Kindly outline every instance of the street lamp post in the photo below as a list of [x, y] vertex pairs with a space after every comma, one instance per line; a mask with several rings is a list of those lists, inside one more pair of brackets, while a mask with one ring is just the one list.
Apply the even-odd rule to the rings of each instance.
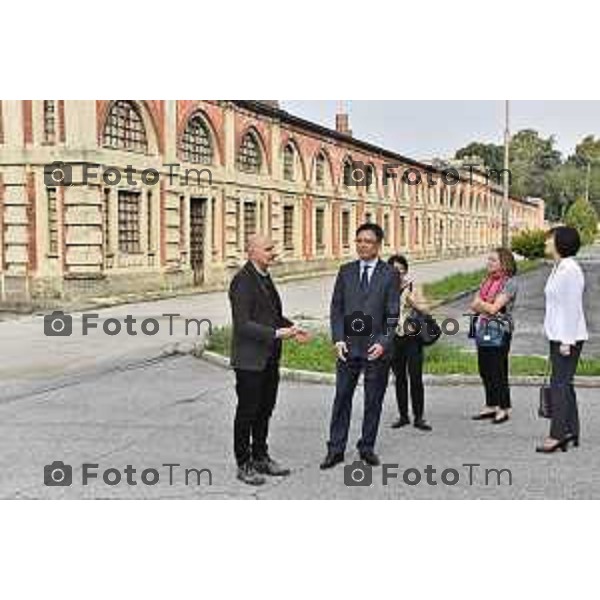
[[509, 121], [509, 101], [505, 100], [505, 120], [504, 143], [504, 160], [503, 183], [502, 225], [502, 245], [507, 248], [509, 245], [509, 189], [509, 144], [510, 140]]

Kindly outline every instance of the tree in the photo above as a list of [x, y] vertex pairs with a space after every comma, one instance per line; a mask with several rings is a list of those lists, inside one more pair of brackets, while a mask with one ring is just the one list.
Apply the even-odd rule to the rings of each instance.
[[544, 197], [545, 191], [545, 181], [547, 174], [561, 164], [561, 153], [554, 149], [555, 140], [553, 135], [546, 139], [540, 137], [537, 131], [530, 129], [520, 131], [512, 137], [509, 148], [511, 179], [511, 194], [521, 197], [527, 196]]
[[503, 146], [490, 143], [486, 144], [478, 142], [471, 142], [471, 143], [455, 152], [455, 159], [469, 159], [476, 157], [482, 160], [487, 169], [501, 170], [504, 166], [504, 151]]
[[600, 138], [596, 139], [592, 134], [584, 137], [582, 141], [575, 147], [575, 154], [568, 158], [569, 160], [575, 163], [578, 167], [587, 168], [588, 163], [594, 164], [595, 163], [600, 163]]
[[548, 172], [545, 177], [545, 192], [543, 197], [546, 202], [546, 209], [547, 217], [553, 220], [562, 220], [570, 205], [574, 202], [577, 197], [583, 197], [585, 193], [585, 173], [572, 162], [568, 162]]
[[592, 205], [583, 198], [579, 198], [570, 207], [565, 216], [565, 224], [574, 227], [579, 231], [583, 244], [589, 244], [593, 242], [597, 233], [598, 219], [598, 214]]

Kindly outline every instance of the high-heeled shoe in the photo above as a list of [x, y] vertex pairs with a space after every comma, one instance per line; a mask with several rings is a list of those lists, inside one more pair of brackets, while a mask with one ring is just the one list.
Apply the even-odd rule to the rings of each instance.
[[574, 447], [579, 447], [579, 436], [573, 435], [567, 437], [567, 442], [571, 442], [572, 443]]
[[483, 412], [478, 414], [471, 417], [472, 420], [477, 421], [490, 419], [494, 419], [496, 415], [496, 411], [491, 411], [487, 412]]
[[546, 445], [536, 446], [536, 452], [541, 453], [552, 453], [559, 449], [563, 452], [567, 452], [568, 448], [568, 445], [571, 440], [568, 438], [563, 439], [557, 442], [551, 446]]

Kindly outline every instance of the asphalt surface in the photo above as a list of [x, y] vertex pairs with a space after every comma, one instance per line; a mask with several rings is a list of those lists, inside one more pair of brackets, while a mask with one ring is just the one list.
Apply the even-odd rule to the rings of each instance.
[[[380, 431], [378, 450], [384, 462], [398, 465], [385, 468], [391, 478], [383, 485], [383, 467], [372, 469], [372, 486], [346, 486], [343, 465], [323, 473], [317, 466], [324, 455], [333, 389], [329, 386], [283, 382], [271, 427], [271, 454], [294, 470], [289, 478], [272, 479], [263, 487], [253, 488], [236, 481], [232, 449], [232, 424], [235, 402], [232, 372], [191, 357], [177, 357], [93, 378], [72, 379], [61, 387], [20, 398], [4, 397], [0, 405], [0, 498], [211, 499], [497, 499], [600, 498], [600, 417], [595, 390], [582, 390], [579, 394], [583, 428], [581, 448], [550, 456], [535, 454], [533, 445], [543, 437], [547, 424], [535, 417], [536, 389], [515, 387], [513, 420], [499, 426], [469, 420], [483, 402], [480, 386], [427, 388], [427, 415], [435, 430], [428, 434], [410, 426], [396, 431], [388, 427], [397, 415], [392, 390], [388, 390]], [[72, 467], [72, 486], [44, 486], [44, 467], [59, 460]], [[355, 400], [354, 413], [346, 464], [351, 466], [357, 456], [353, 447], [358, 438], [362, 407], [362, 392], [358, 390]], [[117, 468], [121, 474], [121, 482], [111, 487], [102, 480], [106, 470]], [[141, 477], [144, 469], [157, 469], [160, 480], [154, 485], [143, 484]], [[99, 465], [90, 471], [98, 476], [82, 486], [82, 463]], [[416, 486], [403, 481], [408, 469], [418, 469], [422, 479]], [[184, 469], [210, 469], [211, 485], [207, 471], [200, 475], [200, 486], [192, 471], [186, 485]], [[137, 471], [130, 476], [138, 485], [128, 485], [125, 470], [129, 464]], [[427, 484], [427, 467], [437, 470], [428, 477], [438, 485]], [[412, 470], [406, 476], [413, 482], [418, 475]], [[495, 470], [509, 469], [500, 475], [500, 485]], [[108, 481], [115, 481], [115, 473], [108, 473]]]

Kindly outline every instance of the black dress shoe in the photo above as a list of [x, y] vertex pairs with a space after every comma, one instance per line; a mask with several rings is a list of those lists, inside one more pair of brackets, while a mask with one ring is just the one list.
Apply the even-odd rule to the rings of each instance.
[[360, 457], [363, 462], [370, 466], [380, 466], [380, 460], [378, 456], [372, 451], [366, 451], [360, 453]]
[[400, 428], [406, 426], [410, 424], [410, 419], [407, 417], [401, 417], [391, 425], [391, 428]]
[[262, 485], [266, 483], [266, 479], [255, 470], [251, 462], [248, 462], [244, 464], [239, 466], [237, 472], [237, 479], [249, 485], [257, 486]]
[[432, 431], [432, 427], [424, 420], [423, 419], [415, 421], [414, 426], [414, 427], [423, 431]]
[[344, 462], [344, 453], [333, 453], [329, 452], [323, 461], [320, 465], [320, 469], [323, 470], [329, 469], [340, 463]]
[[280, 465], [275, 461], [269, 457], [266, 457], [261, 459], [255, 459], [253, 462], [253, 466], [256, 472], [262, 474], [273, 476], [287, 476], [291, 474], [291, 470]]

